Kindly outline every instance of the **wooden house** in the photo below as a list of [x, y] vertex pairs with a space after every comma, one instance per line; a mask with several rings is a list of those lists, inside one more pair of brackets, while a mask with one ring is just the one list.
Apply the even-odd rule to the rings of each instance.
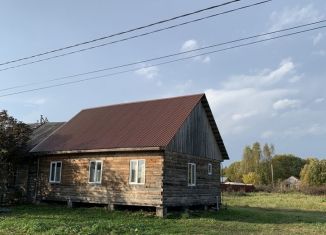
[[31, 150], [38, 162], [36, 196], [38, 200], [54, 200], [108, 204], [111, 209], [116, 205], [128, 205], [156, 207], [157, 215], [164, 216], [168, 207], [201, 205], [214, 206], [220, 199], [220, 164], [223, 160], [228, 159], [228, 155], [206, 98], [204, 94], [113, 105], [83, 110]]

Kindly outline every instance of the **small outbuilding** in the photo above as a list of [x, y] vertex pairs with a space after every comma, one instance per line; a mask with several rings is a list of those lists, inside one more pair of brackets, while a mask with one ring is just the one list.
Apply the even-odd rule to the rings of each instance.
[[83, 110], [34, 147], [31, 151], [37, 163], [37, 171], [35, 175], [35, 196], [37, 200], [48, 200], [108, 204], [111, 209], [118, 205], [127, 205], [156, 207], [157, 215], [164, 216], [168, 207], [183, 206], [187, 207], [196, 205], [215, 206], [220, 202], [220, 163], [229, 158], [221, 136], [206, 98], [204, 94], [113, 105]]
[[283, 186], [287, 188], [294, 189], [298, 189], [300, 187], [301, 181], [297, 178], [293, 176], [290, 176], [290, 177], [286, 179], [282, 182], [282, 186]]

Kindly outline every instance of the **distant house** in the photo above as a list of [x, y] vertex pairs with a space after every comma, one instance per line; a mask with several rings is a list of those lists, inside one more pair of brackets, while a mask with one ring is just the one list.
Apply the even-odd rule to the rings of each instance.
[[297, 178], [293, 176], [290, 176], [290, 177], [286, 179], [282, 182], [282, 186], [284, 186], [288, 188], [294, 189], [298, 189], [300, 185], [301, 181]]
[[224, 191], [244, 192], [253, 192], [255, 190], [255, 186], [252, 184], [246, 184], [238, 182], [224, 182], [222, 183], [221, 184], [221, 190]]
[[209, 105], [204, 94], [123, 104], [114, 105], [83, 110], [69, 121], [59, 127], [31, 150], [35, 160], [37, 169], [35, 175], [28, 177], [36, 182], [35, 194], [36, 200], [51, 200], [108, 204], [111, 209], [116, 205], [131, 205], [156, 207], [157, 216], [165, 216], [168, 207], [203, 205], [214, 206], [220, 198], [220, 163], [229, 158]]

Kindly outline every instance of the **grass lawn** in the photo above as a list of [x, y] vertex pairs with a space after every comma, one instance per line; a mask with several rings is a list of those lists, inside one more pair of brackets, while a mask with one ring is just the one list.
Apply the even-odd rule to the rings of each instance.
[[245, 196], [224, 195], [224, 203], [228, 204], [228, 209], [218, 212], [198, 212], [190, 214], [183, 213], [169, 215], [167, 219], [156, 218], [151, 212], [136, 212], [120, 211], [108, 212], [102, 208], [77, 208], [69, 209], [62, 206], [48, 205], [27, 205], [14, 207], [10, 213], [0, 213], [0, 234], [122, 234], [287, 234], [326, 234], [326, 196], [308, 196], [296, 193], [287, 194], [265, 193], [252, 193]]

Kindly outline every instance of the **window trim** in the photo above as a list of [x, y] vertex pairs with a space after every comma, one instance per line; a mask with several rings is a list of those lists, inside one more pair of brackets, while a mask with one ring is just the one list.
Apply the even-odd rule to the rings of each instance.
[[213, 168], [212, 167], [212, 163], [208, 163], [208, 175], [212, 175]]
[[[49, 183], [53, 183], [53, 184], [57, 183], [61, 183], [62, 168], [63, 164], [62, 166], [62, 161], [51, 161], [50, 164], [49, 179]], [[60, 172], [60, 174], [59, 181], [56, 181], [57, 169], [57, 164], [60, 163], [61, 163]], [[54, 180], [51, 180], [52, 176], [52, 164], [55, 164], [54, 173]]]
[[[136, 185], [144, 185], [146, 181], [146, 160], [144, 159], [131, 159], [129, 165], [129, 184]], [[136, 173], [136, 182], [138, 178], [138, 167], [139, 161], [144, 161], [144, 181], [143, 183], [133, 182], [131, 180], [131, 170], [132, 172], [131, 164], [132, 162], [136, 162], [136, 170], [137, 168]]]
[[[188, 182], [188, 186], [196, 186], [196, 163], [188, 163], [188, 180], [187, 178]], [[190, 170], [190, 181], [192, 181], [191, 178], [192, 178], [191, 176], [192, 170], [192, 166], [194, 166], [193, 177], [194, 181], [189, 183], [189, 168]]]
[[[89, 163], [89, 168], [88, 183], [91, 184], [100, 184], [102, 183], [103, 167], [103, 160], [90, 160]], [[97, 163], [100, 162], [101, 164], [101, 168], [100, 181], [96, 181], [92, 182], [90, 181], [91, 171], [91, 163], [94, 162], [95, 162], [95, 173], [96, 175]]]

